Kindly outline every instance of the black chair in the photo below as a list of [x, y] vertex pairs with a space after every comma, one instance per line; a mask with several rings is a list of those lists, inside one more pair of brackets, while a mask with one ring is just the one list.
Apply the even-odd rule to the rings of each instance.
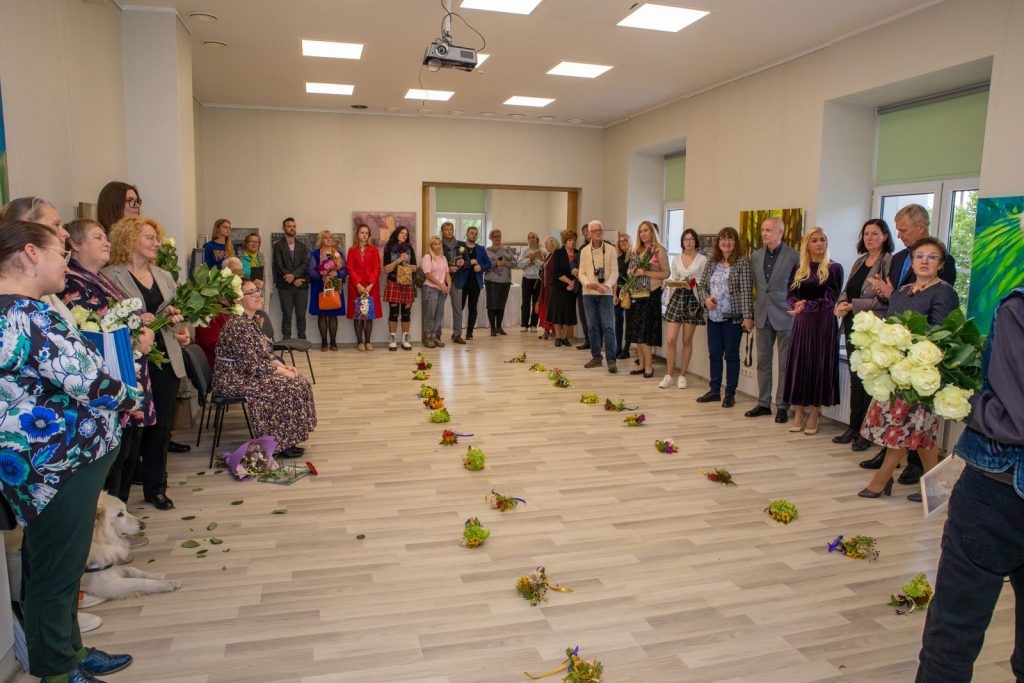
[[193, 343], [182, 348], [187, 377], [196, 388], [201, 411], [196, 446], [199, 447], [204, 423], [209, 427], [209, 419], [212, 414], [214, 434], [211, 446], [209, 467], [213, 467], [215, 451], [220, 442], [225, 414], [231, 405], [241, 405], [250, 437], [255, 438], [247, 409], [247, 399], [243, 396], [224, 396], [212, 392], [213, 375], [208, 360], [201, 348]]
[[[277, 341], [272, 341], [272, 351], [282, 353], [287, 351], [290, 357], [291, 365], [296, 366], [294, 352], [305, 353], [311, 376], [312, 384], [316, 383], [315, 376], [311, 361], [310, 350], [314, 347], [309, 341], [302, 339], [283, 339]], [[273, 340], [274, 336], [274, 327], [267, 312], [261, 309], [255, 313], [261, 318], [261, 327], [264, 335]]]

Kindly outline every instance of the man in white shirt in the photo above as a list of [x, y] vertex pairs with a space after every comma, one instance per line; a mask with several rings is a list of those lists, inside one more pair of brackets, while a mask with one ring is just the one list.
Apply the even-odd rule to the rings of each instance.
[[594, 220], [588, 223], [589, 243], [580, 249], [579, 278], [584, 309], [586, 313], [588, 341], [592, 358], [584, 367], [589, 368], [598, 367], [602, 364], [601, 351], [603, 342], [608, 372], [617, 373], [616, 354], [617, 343], [614, 331], [614, 312], [612, 287], [618, 278], [617, 249], [603, 241], [603, 228], [600, 221]]

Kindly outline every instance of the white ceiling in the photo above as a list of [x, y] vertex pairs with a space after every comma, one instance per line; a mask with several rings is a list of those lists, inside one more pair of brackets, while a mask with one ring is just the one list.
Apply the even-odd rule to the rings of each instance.
[[[367, 105], [366, 113], [412, 115], [481, 117], [523, 114], [526, 122], [549, 116], [559, 123], [582, 118], [580, 125], [605, 126], [656, 106], [695, 93], [805, 53], [842, 38], [932, 4], [939, 0], [667, 0], [658, 2], [709, 10], [711, 14], [677, 34], [616, 27], [629, 12], [634, 0], [545, 0], [528, 16], [460, 9], [461, 0], [453, 0], [453, 8], [484, 35], [490, 59], [475, 73], [447, 70], [433, 73], [420, 65], [427, 44], [440, 35], [442, 0], [128, 0], [123, 8], [174, 7], [193, 37], [193, 86], [196, 97], [204, 104], [351, 111], [351, 105]], [[301, 38], [365, 43], [361, 61], [302, 57]], [[615, 68], [594, 80], [551, 76], [544, 73], [562, 60], [611, 65]], [[305, 81], [354, 84], [353, 96], [312, 95], [305, 93]], [[403, 99], [408, 88], [420, 88], [456, 91], [449, 102], [422, 102]], [[482, 40], [456, 17], [452, 24], [453, 44], [479, 49]], [[513, 94], [557, 99], [544, 109], [502, 105]], [[220, 21], [201, 24], [187, 15], [198, 10], [214, 13]], [[203, 41], [226, 41], [227, 49], [205, 48]]]

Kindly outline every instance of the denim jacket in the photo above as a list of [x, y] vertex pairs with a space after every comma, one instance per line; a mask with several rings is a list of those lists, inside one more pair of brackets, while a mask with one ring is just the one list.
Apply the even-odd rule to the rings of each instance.
[[[961, 436], [954, 449], [955, 453], [976, 469], [986, 472], [995, 473], [1006, 472], [1013, 469], [1013, 485], [1018, 495], [1024, 498], [1024, 445], [1000, 443], [974, 428], [969, 426]], [[1017, 287], [1000, 304], [993, 317], [991, 332], [983, 355], [982, 368], [984, 380], [982, 392], [990, 390], [989, 368], [996, 331], [996, 318], [1004, 304], [1014, 297], [1024, 297], [1024, 287]], [[1020, 344], [1022, 340], [1003, 340], [1003, 343]], [[1019, 411], [1020, 405], [1013, 408]]]

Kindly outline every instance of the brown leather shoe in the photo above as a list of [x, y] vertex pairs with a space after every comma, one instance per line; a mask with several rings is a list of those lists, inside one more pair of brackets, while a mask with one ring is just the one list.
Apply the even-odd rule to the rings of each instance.
[[585, 364], [583, 368], [591, 368], [600, 367], [602, 364], [602, 360], [599, 358], [593, 358]]
[[457, 335], [452, 338], [452, 341], [456, 344], [466, 344], [466, 340], [461, 336]]

